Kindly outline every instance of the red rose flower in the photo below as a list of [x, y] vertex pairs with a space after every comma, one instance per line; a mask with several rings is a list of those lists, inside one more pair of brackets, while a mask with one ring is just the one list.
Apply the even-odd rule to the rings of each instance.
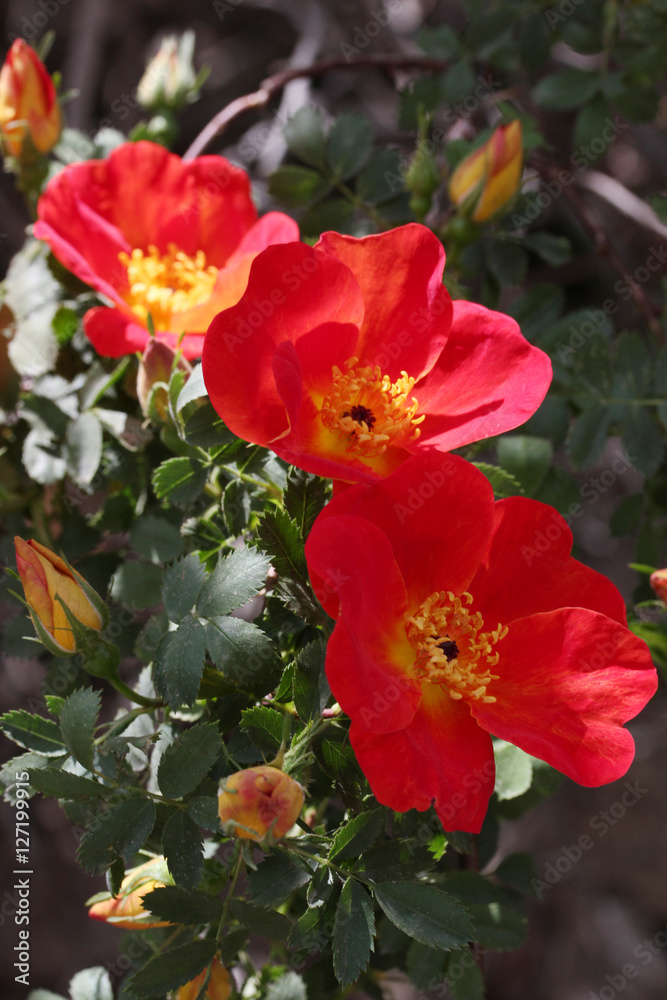
[[298, 240], [298, 225], [287, 216], [273, 211], [258, 221], [246, 173], [219, 156], [204, 156], [185, 162], [159, 145], [143, 141], [121, 145], [106, 159], [69, 165], [51, 181], [39, 201], [35, 236], [48, 242], [58, 261], [112, 302], [114, 308], [92, 308], [84, 317], [84, 330], [99, 354], [115, 358], [145, 348], [149, 339], [149, 313], [158, 338], [173, 347], [180, 346], [188, 359], [200, 356], [205, 332], [216, 313], [238, 302], [246, 287], [251, 261], [270, 244]]
[[412, 224], [378, 235], [358, 239], [327, 232], [313, 249], [300, 243], [266, 250], [253, 263], [246, 293], [238, 304], [217, 316], [208, 330], [203, 353], [203, 374], [212, 404], [235, 435], [269, 448], [288, 461], [315, 474], [350, 481], [372, 481], [389, 473], [413, 452], [423, 449], [448, 450], [515, 427], [525, 421], [540, 405], [552, 377], [548, 356], [527, 343], [513, 319], [470, 302], [452, 302], [442, 283], [445, 255], [439, 240], [424, 226]]
[[352, 720], [350, 738], [358, 760], [378, 800], [396, 810], [427, 809], [433, 800], [445, 829], [479, 832], [495, 782], [491, 733], [544, 760], [582, 785], [596, 786], [622, 777], [634, 757], [634, 742], [622, 724], [636, 715], [656, 690], [657, 678], [646, 645], [627, 629], [623, 598], [609, 580], [570, 557], [572, 534], [559, 513], [542, 503], [519, 497], [494, 502], [491, 487], [480, 472], [457, 456], [432, 454], [412, 457], [384, 481], [343, 489], [320, 514], [305, 549], [315, 592], [337, 623], [329, 641], [326, 668], [333, 694]]

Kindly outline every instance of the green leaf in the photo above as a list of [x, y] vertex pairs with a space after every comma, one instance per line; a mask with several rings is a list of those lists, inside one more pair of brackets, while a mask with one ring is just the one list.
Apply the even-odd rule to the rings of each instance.
[[524, 249], [517, 243], [506, 240], [495, 239], [490, 241], [485, 245], [484, 254], [488, 269], [502, 287], [515, 287], [521, 285], [524, 280], [528, 266], [528, 257]]
[[206, 631], [198, 620], [190, 616], [184, 619], [175, 631], [167, 633], [159, 644], [154, 665], [154, 680], [157, 692], [174, 708], [193, 704], [197, 697], [203, 672], [206, 650]]
[[426, 844], [416, 844], [410, 840], [391, 840], [379, 844], [365, 851], [353, 868], [374, 882], [385, 883], [396, 881], [410, 880], [434, 867], [435, 861]]
[[600, 456], [606, 442], [610, 418], [609, 405], [597, 402], [591, 402], [582, 412], [571, 430], [568, 441], [568, 454], [575, 468], [586, 468], [592, 466]]
[[320, 716], [328, 704], [331, 694], [324, 667], [326, 655], [326, 643], [321, 641], [315, 641], [300, 651], [295, 669], [293, 673], [292, 694], [295, 706], [300, 719], [304, 722], [308, 722]]
[[163, 920], [193, 926], [203, 924], [218, 923], [222, 914], [222, 900], [203, 892], [197, 891], [188, 892], [175, 886], [168, 886], [155, 889], [143, 897], [143, 903], [148, 911]]
[[55, 768], [35, 768], [30, 770], [30, 784], [32, 788], [47, 795], [63, 799], [80, 799], [101, 797], [108, 792], [108, 788], [100, 783], [78, 775]]
[[288, 121], [283, 130], [284, 137], [290, 151], [305, 163], [317, 167], [323, 166], [325, 161], [326, 138], [324, 134], [323, 121], [321, 111], [312, 105], [307, 105], [296, 112]]
[[268, 987], [266, 994], [266, 1000], [307, 1000], [306, 986], [301, 976], [294, 972], [290, 971]]
[[163, 518], [151, 515], [146, 515], [134, 522], [130, 534], [130, 541], [133, 548], [139, 555], [153, 563], [158, 564], [170, 562], [180, 556], [183, 551], [184, 542], [178, 527]]
[[655, 475], [662, 463], [665, 453], [665, 446], [663, 433], [646, 408], [639, 406], [634, 406], [627, 412], [622, 429], [622, 443], [633, 465], [639, 472], [648, 477]]
[[343, 987], [353, 983], [366, 968], [374, 947], [375, 922], [372, 902], [367, 892], [361, 884], [353, 878], [348, 878], [343, 887], [336, 912], [333, 940], [333, 964], [336, 977]]
[[374, 842], [383, 830], [386, 820], [386, 814], [383, 807], [366, 812], [362, 812], [337, 830], [335, 834], [329, 856], [330, 860], [337, 863], [358, 856], [367, 850]]
[[299, 528], [301, 536], [305, 540], [309, 534], [315, 520], [329, 498], [331, 490], [329, 482], [321, 477], [304, 471], [296, 467], [291, 467], [288, 473], [286, 486], [283, 497], [284, 506], [289, 515]]
[[24, 710], [16, 710], [5, 713], [0, 719], [0, 727], [10, 739], [26, 749], [35, 751], [45, 756], [59, 756], [65, 754], [67, 749], [62, 737], [60, 728], [56, 722], [36, 715], [32, 715]]
[[587, 165], [594, 163], [606, 152], [607, 143], [602, 142], [600, 149], [600, 140], [610, 117], [610, 108], [604, 96], [599, 94], [583, 106], [576, 119], [573, 137], [573, 144], [575, 148], [575, 155], [570, 161], [576, 163], [578, 158], [584, 158]]
[[174, 990], [195, 978], [213, 961], [217, 947], [216, 940], [195, 940], [167, 951], [162, 951], [155, 955], [137, 972], [127, 982], [124, 989], [125, 996], [134, 1000], [153, 1000], [169, 991]]
[[355, 214], [355, 208], [346, 197], [331, 197], [316, 204], [303, 213], [300, 220], [300, 227], [303, 234], [313, 239], [319, 236], [323, 231], [335, 230], [341, 233], [348, 233], [354, 228], [352, 221]]
[[473, 462], [472, 464], [482, 472], [491, 484], [496, 498], [500, 498], [522, 494], [524, 491], [521, 485], [514, 475], [499, 467], [487, 463]]
[[238, 480], [231, 480], [226, 486], [223, 494], [222, 507], [224, 518], [229, 531], [234, 536], [240, 536], [247, 526], [251, 510], [251, 499], [245, 484]]
[[218, 563], [214, 571], [208, 576], [197, 601], [197, 614], [202, 617], [209, 618], [226, 615], [245, 604], [264, 587], [269, 567], [269, 560], [255, 549], [244, 547], [236, 550]]
[[197, 499], [204, 489], [207, 480], [208, 470], [200, 461], [186, 457], [175, 457], [167, 460], [158, 467], [153, 474], [152, 480], [155, 493], [159, 500], [167, 500], [171, 503], [178, 505], [186, 505]]
[[474, 939], [484, 947], [494, 950], [511, 950], [521, 946], [526, 937], [526, 919], [517, 908], [517, 897], [478, 873], [471, 871], [447, 872], [444, 878], [445, 888], [464, 904], [472, 917], [475, 930]]
[[159, 566], [135, 561], [125, 563], [116, 570], [112, 580], [111, 595], [117, 602], [129, 605], [134, 608], [150, 608], [160, 603], [161, 597], [162, 572]]
[[178, 560], [164, 572], [162, 587], [162, 593], [165, 609], [170, 619], [175, 622], [180, 622], [194, 606], [207, 577], [206, 568], [195, 551]]
[[401, 158], [398, 150], [385, 148], [374, 153], [356, 180], [356, 193], [365, 205], [383, 205], [390, 201], [405, 190], [404, 172], [402, 168]]
[[523, 435], [510, 435], [501, 437], [498, 443], [497, 453], [500, 466], [517, 479], [527, 494], [531, 495], [535, 493], [544, 479], [552, 463], [553, 451], [551, 443], [546, 439]]
[[531, 250], [546, 263], [553, 267], [559, 267], [571, 259], [572, 253], [571, 243], [568, 238], [548, 232], [541, 231], [527, 233], [523, 240], [524, 245]]
[[298, 864], [290, 854], [275, 847], [271, 854], [260, 863], [255, 871], [248, 873], [248, 894], [251, 901], [260, 906], [275, 906], [310, 880], [312, 872]]
[[328, 140], [327, 159], [334, 176], [338, 179], [344, 181], [358, 173], [364, 166], [371, 155], [373, 142], [373, 132], [367, 121], [359, 115], [352, 113], [346, 113], [337, 118], [329, 134]]
[[484, 1000], [486, 993], [483, 975], [473, 953], [470, 949], [456, 949], [448, 957], [446, 980], [451, 1000]]
[[201, 878], [203, 870], [203, 840], [197, 827], [185, 812], [178, 810], [169, 819], [165, 825], [162, 837], [162, 847], [170, 872], [177, 886], [186, 890], [191, 890], [196, 888]]
[[150, 834], [155, 823], [156, 815], [155, 806], [151, 799], [133, 798], [114, 805], [104, 814], [98, 818], [82, 839], [78, 848], [77, 857], [82, 867], [91, 874], [101, 874], [108, 868], [117, 854], [129, 863]]
[[375, 898], [391, 922], [409, 936], [430, 947], [446, 950], [463, 945], [474, 938], [472, 923], [466, 911], [454, 897], [434, 886], [410, 883], [384, 883], [374, 887]]
[[[281, 578], [285, 577], [294, 586], [290, 593], [297, 602], [305, 602], [306, 607], [312, 607], [313, 599], [304, 552], [304, 544], [297, 524], [284, 509], [268, 510], [264, 513], [259, 522], [257, 530], [258, 543], [271, 558], [271, 562]], [[292, 610], [304, 610], [301, 606], [295, 607], [288, 603]], [[279, 581], [278, 592], [284, 587], [284, 581]]]
[[252, 904], [241, 900], [233, 900], [231, 904], [231, 911], [238, 921], [253, 932], [271, 940], [285, 940], [290, 932], [292, 925], [291, 921], [284, 915]]
[[256, 625], [239, 618], [221, 616], [209, 620], [206, 626], [206, 642], [211, 657], [216, 665], [228, 679], [251, 691], [262, 685], [266, 677], [273, 677], [274, 665], [278, 662], [273, 644], [267, 635]]
[[65, 700], [59, 715], [59, 722], [62, 735], [69, 751], [75, 759], [81, 763], [88, 771], [92, 771], [94, 764], [94, 733], [100, 708], [101, 694], [89, 688], [82, 688], [75, 691]]
[[241, 725], [258, 748], [265, 753], [275, 754], [281, 744], [283, 728], [283, 714], [269, 707], [263, 706], [257, 706], [243, 711]]
[[421, 28], [415, 38], [416, 43], [426, 54], [432, 58], [446, 61], [452, 58], [460, 49], [460, 41], [456, 33], [448, 25], [438, 25], [437, 27]]
[[308, 168], [296, 165], [285, 165], [280, 167], [270, 175], [268, 185], [269, 193], [285, 206], [296, 208], [317, 201], [326, 195], [331, 189], [331, 183], [318, 172]]
[[67, 471], [69, 475], [77, 484], [86, 485], [91, 483], [99, 466], [102, 455], [103, 436], [102, 427], [98, 418], [91, 411], [80, 415], [68, 425], [66, 437], [66, 449]]
[[205, 777], [221, 751], [222, 741], [216, 725], [211, 723], [202, 723], [194, 726], [179, 735], [175, 743], [166, 748], [160, 759], [157, 777], [160, 790], [163, 796], [172, 799], [179, 799], [195, 789]]
[[211, 796], [198, 796], [189, 800], [187, 804], [188, 808], [188, 812], [191, 817], [198, 826], [211, 831], [220, 832], [220, 822], [218, 812], [218, 802], [217, 797]]
[[511, 744], [499, 739], [494, 745], [494, 750], [496, 766], [495, 792], [500, 800], [515, 798], [527, 791], [530, 787], [532, 780], [532, 765], [530, 756]]
[[533, 90], [532, 96], [535, 103], [550, 110], [566, 110], [587, 104], [598, 92], [600, 84], [600, 79], [597, 73], [572, 68], [543, 77]]
[[175, 409], [179, 414], [187, 404], [207, 395], [206, 389], [203, 377], [202, 364], [195, 365], [187, 381], [181, 390], [178, 397]]
[[619, 504], [609, 520], [612, 537], [622, 537], [632, 532], [637, 528], [643, 512], [645, 499], [643, 493], [636, 493], [625, 497]]

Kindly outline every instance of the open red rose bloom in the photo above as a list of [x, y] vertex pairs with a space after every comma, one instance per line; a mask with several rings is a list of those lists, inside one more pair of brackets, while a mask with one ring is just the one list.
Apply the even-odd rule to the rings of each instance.
[[[398, 811], [428, 808], [433, 801], [445, 829], [479, 832], [495, 784], [491, 733], [544, 760], [582, 785], [596, 786], [622, 777], [634, 757], [634, 742], [622, 724], [636, 715], [657, 689], [657, 677], [646, 645], [627, 628], [623, 597], [609, 580], [570, 557], [572, 533], [555, 509], [519, 496], [494, 502], [491, 486], [480, 472], [457, 456], [432, 454], [412, 457], [386, 480], [345, 489], [323, 510], [308, 539], [306, 553], [315, 592], [337, 623], [329, 641], [326, 668], [333, 694], [352, 721], [350, 736], [358, 761], [379, 801]], [[540, 537], [554, 539], [541, 555], [533, 546]]]
[[298, 226], [284, 213], [270, 212], [258, 221], [246, 173], [219, 156], [204, 156], [185, 162], [159, 145], [144, 141], [120, 145], [107, 159], [71, 164], [51, 181], [38, 203], [38, 220], [34, 228], [35, 236], [48, 242], [58, 261], [112, 302], [113, 308], [100, 307], [89, 310], [84, 317], [84, 330], [99, 354], [116, 357], [146, 348], [151, 320], [157, 336], [174, 348], [180, 344], [187, 359], [200, 356], [206, 329], [215, 315], [238, 301], [246, 288], [251, 262], [257, 254], [271, 244], [298, 240]]
[[203, 351], [203, 377], [213, 406], [235, 435], [271, 449], [282, 458], [310, 472], [347, 481], [372, 481], [389, 474], [413, 452], [436, 449], [442, 452], [515, 428], [533, 414], [543, 399], [552, 376], [548, 357], [524, 339], [514, 319], [471, 302], [452, 302], [442, 283], [445, 255], [438, 238], [424, 226], [411, 224], [380, 234], [359, 239], [329, 232], [313, 248], [297, 243], [266, 249], [252, 264], [247, 290], [238, 304], [217, 315], [209, 329]]

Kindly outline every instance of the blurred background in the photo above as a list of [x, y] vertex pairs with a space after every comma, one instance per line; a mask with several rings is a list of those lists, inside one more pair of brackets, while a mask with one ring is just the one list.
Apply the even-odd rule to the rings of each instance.
[[[637, 759], [626, 780], [592, 791], [568, 783], [551, 799], [517, 822], [505, 821], [501, 839], [502, 852], [532, 851], [537, 877], [544, 883], [541, 902], [532, 906], [530, 940], [520, 951], [486, 957], [490, 1000], [643, 1000], [667, 998], [667, 704], [660, 694], [631, 728], [638, 744]], [[375, 53], [417, 54], [413, 38], [420, 27], [446, 24], [459, 33], [465, 17], [457, 3], [434, 0], [141, 0], [2, 0], [0, 7], [0, 60], [16, 35], [34, 44], [48, 29], [56, 33], [47, 68], [62, 71], [63, 89], [78, 92], [66, 107], [67, 123], [92, 135], [101, 124], [128, 133], [144, 115], [135, 97], [143, 68], [167, 33], [195, 30], [195, 65], [212, 67], [200, 101], [184, 112], [175, 151], [183, 152], [212, 116], [236, 97], [254, 91], [268, 74], [320, 58]], [[32, 921], [32, 985], [66, 994], [68, 981], [79, 968], [101, 963], [120, 975], [118, 930], [89, 921], [83, 902], [105, 885], [84, 875], [75, 862], [76, 833], [55, 802], [38, 798], [31, 803]], [[266, 179], [286, 154], [280, 126], [300, 106], [313, 101], [330, 114], [358, 110], [372, 123], [378, 141], [410, 152], [417, 135], [398, 128], [396, 84], [381, 68], [330, 71], [315, 80], [295, 80], [262, 111], [243, 114], [206, 152], [221, 152], [250, 171], [260, 210], [269, 204]], [[665, 233], [636, 222], [632, 204], [617, 191], [641, 194], [667, 188], [667, 143], [661, 127], [667, 120], [664, 98], [656, 125], [630, 124], [596, 167], [619, 182], [611, 197], [596, 189], [586, 196], [602, 230], [613, 232], [615, 245], [633, 266], [644, 262], [651, 247], [661, 249]], [[621, 452], [612, 438], [597, 467], [578, 478], [596, 494], [575, 526], [579, 556], [611, 577], [629, 600], [637, 576], [626, 567], [633, 557], [632, 539], [612, 537], [608, 521], [622, 498], [642, 491], [642, 477], [629, 467], [606, 486], [595, 485]], [[589, 247], [548, 277], [561, 283], [571, 308], [599, 307], [615, 277]], [[0, 913], [0, 995], [7, 1000], [23, 1000], [29, 991], [14, 982], [12, 949], [17, 938], [9, 929], [13, 878], [7, 849], [0, 857]], [[6, 656], [2, 666], [0, 709], [36, 707], [44, 670], [38, 661]], [[0, 276], [21, 244], [29, 220], [9, 174], [0, 174]], [[517, 90], [511, 97], [539, 118], [541, 128], [557, 152], [562, 118], [531, 106], [528, 93]], [[551, 229], [583, 241], [566, 198], [546, 209]], [[485, 106], [460, 125], [464, 138], [493, 123]], [[5, 845], [13, 844], [13, 809], [0, 807], [0, 828]], [[417, 994], [399, 982], [392, 995], [407, 1000]], [[535, 267], [528, 280], [536, 282], [545, 276]], [[3, 739], [2, 760], [13, 750]]]

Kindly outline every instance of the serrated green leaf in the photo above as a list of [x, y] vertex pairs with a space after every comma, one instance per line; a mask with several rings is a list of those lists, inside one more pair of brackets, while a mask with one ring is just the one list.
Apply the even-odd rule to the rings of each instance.
[[374, 887], [375, 898], [391, 922], [409, 936], [433, 948], [448, 950], [465, 944], [474, 938], [473, 927], [467, 912], [454, 897], [434, 886], [410, 883], [383, 883]]
[[272, 940], [285, 940], [290, 932], [292, 925], [291, 921], [284, 915], [252, 904], [241, 900], [233, 900], [231, 906], [232, 913], [238, 921], [255, 933]]
[[203, 840], [197, 827], [187, 814], [179, 809], [169, 819], [165, 825], [162, 837], [162, 848], [172, 877], [177, 886], [186, 890], [191, 890], [196, 888], [201, 878], [203, 870]]
[[288, 472], [286, 485], [283, 497], [284, 506], [288, 514], [297, 525], [304, 541], [308, 536], [315, 520], [329, 498], [331, 490], [330, 485], [326, 479], [293, 466]]
[[538, 490], [552, 463], [553, 449], [550, 442], [545, 439], [523, 435], [512, 435], [503, 436], [498, 443], [497, 453], [500, 465], [518, 481], [528, 495], [532, 495]]
[[275, 847], [271, 854], [263, 860], [256, 870], [248, 874], [248, 894], [252, 902], [260, 906], [275, 906], [292, 893], [309, 881], [312, 873], [307, 867], [296, 863], [293, 856]]
[[187, 804], [188, 808], [188, 812], [191, 817], [198, 826], [211, 831], [220, 832], [220, 822], [218, 812], [218, 802], [217, 797], [211, 796], [198, 796], [189, 800]]
[[367, 850], [374, 842], [383, 830], [386, 820], [386, 815], [383, 807], [366, 812], [362, 812], [337, 830], [335, 834], [329, 856], [330, 860], [337, 863], [358, 856]]
[[443, 883], [446, 889], [458, 898], [470, 913], [475, 930], [474, 939], [484, 947], [499, 951], [517, 949], [524, 942], [526, 934], [526, 918], [517, 908], [519, 904], [516, 896], [476, 872], [466, 872], [447, 872]]
[[429, 871], [435, 866], [435, 861], [426, 844], [417, 844], [411, 840], [391, 840], [379, 844], [365, 851], [353, 868], [372, 881], [378, 883], [396, 882], [413, 879], [417, 876]]
[[318, 172], [308, 168], [296, 165], [285, 165], [280, 167], [270, 175], [268, 185], [269, 193], [283, 205], [287, 207], [297, 208], [317, 201], [326, 195], [331, 189], [331, 183]]
[[523, 488], [517, 479], [507, 471], [497, 466], [491, 465], [487, 463], [473, 462], [472, 464], [482, 472], [491, 484], [496, 498], [500, 498], [522, 494], [524, 492]]
[[0, 727], [10, 739], [26, 749], [35, 751], [46, 756], [59, 756], [65, 754], [67, 749], [62, 737], [60, 729], [57, 723], [41, 716], [33, 715], [23, 710], [16, 710], [5, 713], [0, 719]]
[[194, 606], [205, 582], [209, 582], [212, 577], [207, 577], [206, 568], [195, 551], [178, 560], [165, 571], [162, 584], [162, 593], [165, 609], [170, 619], [175, 622], [180, 622]]
[[226, 486], [223, 494], [222, 509], [227, 527], [231, 535], [238, 536], [247, 528], [251, 510], [251, 499], [245, 484], [239, 480], [231, 480]]
[[202, 463], [194, 459], [185, 456], [171, 458], [160, 465], [153, 474], [152, 481], [156, 497], [160, 500], [165, 500], [177, 505], [184, 505], [192, 502], [197, 499], [204, 489], [207, 480], [208, 470]]
[[530, 787], [532, 780], [532, 765], [530, 756], [511, 744], [499, 739], [494, 745], [494, 751], [496, 767], [495, 792], [500, 800], [515, 798], [527, 791]]
[[300, 651], [293, 673], [292, 695], [297, 712], [302, 721], [307, 722], [320, 716], [326, 707], [331, 696], [331, 693], [325, 671], [326, 643], [319, 640], [310, 644]]
[[197, 601], [197, 614], [202, 617], [209, 618], [226, 615], [245, 604], [260, 591], [265, 584], [270, 562], [264, 555], [254, 549], [244, 547], [236, 550], [218, 563], [214, 571], [208, 576]]
[[82, 776], [54, 768], [35, 768], [30, 770], [30, 784], [35, 790], [47, 795], [65, 799], [74, 799], [95, 798], [103, 796], [109, 790], [106, 786]]
[[132, 1000], [153, 1000], [169, 991], [174, 990], [195, 978], [212, 962], [216, 952], [217, 945], [215, 940], [196, 940], [169, 950], [160, 952], [152, 957], [139, 971], [134, 974], [126, 984], [124, 990], [126, 997]]
[[368, 160], [372, 152], [373, 136], [372, 129], [365, 119], [354, 113], [342, 114], [335, 122], [329, 134], [327, 148], [327, 160], [334, 176], [339, 180], [345, 181], [360, 171]]
[[317, 167], [323, 166], [325, 161], [326, 138], [324, 134], [322, 114], [317, 108], [311, 105], [307, 105], [296, 112], [285, 125], [283, 133], [290, 152], [307, 164]]
[[180, 624], [176, 630], [166, 634], [158, 646], [154, 666], [154, 680], [157, 692], [174, 708], [193, 704], [197, 697], [203, 672], [206, 650], [206, 631], [197, 619], [188, 616]]
[[359, 976], [366, 968], [374, 947], [375, 922], [372, 901], [361, 883], [350, 877], [343, 885], [336, 913], [333, 940], [333, 961], [335, 975], [341, 985], [346, 986], [356, 981]]
[[157, 778], [160, 791], [166, 798], [179, 799], [195, 789], [204, 778], [220, 753], [222, 746], [220, 734], [216, 725], [209, 723], [200, 723], [180, 734], [175, 743], [166, 748], [160, 759]]
[[365, 205], [385, 205], [405, 190], [404, 170], [402, 168], [400, 153], [394, 149], [381, 149], [374, 153], [356, 180], [356, 192], [358, 196]]
[[144, 907], [151, 913], [163, 920], [192, 926], [202, 924], [218, 923], [222, 913], [222, 904], [221, 900], [204, 892], [194, 891], [189, 892], [175, 886], [167, 886], [162, 888], [158, 888], [142, 897]]
[[102, 874], [109, 866], [116, 855], [120, 855], [128, 864], [150, 834], [155, 823], [156, 816], [155, 805], [150, 799], [134, 798], [114, 805], [104, 814], [98, 818], [81, 840], [77, 854], [77, 858], [84, 869], [92, 874]]
[[283, 723], [283, 714], [267, 706], [256, 706], [242, 712], [241, 726], [248, 734], [256, 746], [265, 753], [276, 753], [282, 741]]
[[446, 975], [446, 980], [451, 1000], [484, 1000], [486, 993], [483, 975], [473, 953], [470, 949], [458, 949], [449, 954]]
[[94, 733], [100, 708], [101, 693], [88, 688], [82, 688], [73, 692], [65, 701], [58, 717], [62, 736], [69, 751], [75, 759], [81, 763], [88, 771], [92, 771], [94, 763]]
[[209, 619], [206, 625], [206, 642], [211, 657], [216, 665], [228, 679], [248, 690], [253, 690], [262, 685], [266, 677], [273, 676], [274, 666], [277, 662], [276, 654], [273, 644], [267, 635], [256, 625], [239, 618], [225, 616]]

